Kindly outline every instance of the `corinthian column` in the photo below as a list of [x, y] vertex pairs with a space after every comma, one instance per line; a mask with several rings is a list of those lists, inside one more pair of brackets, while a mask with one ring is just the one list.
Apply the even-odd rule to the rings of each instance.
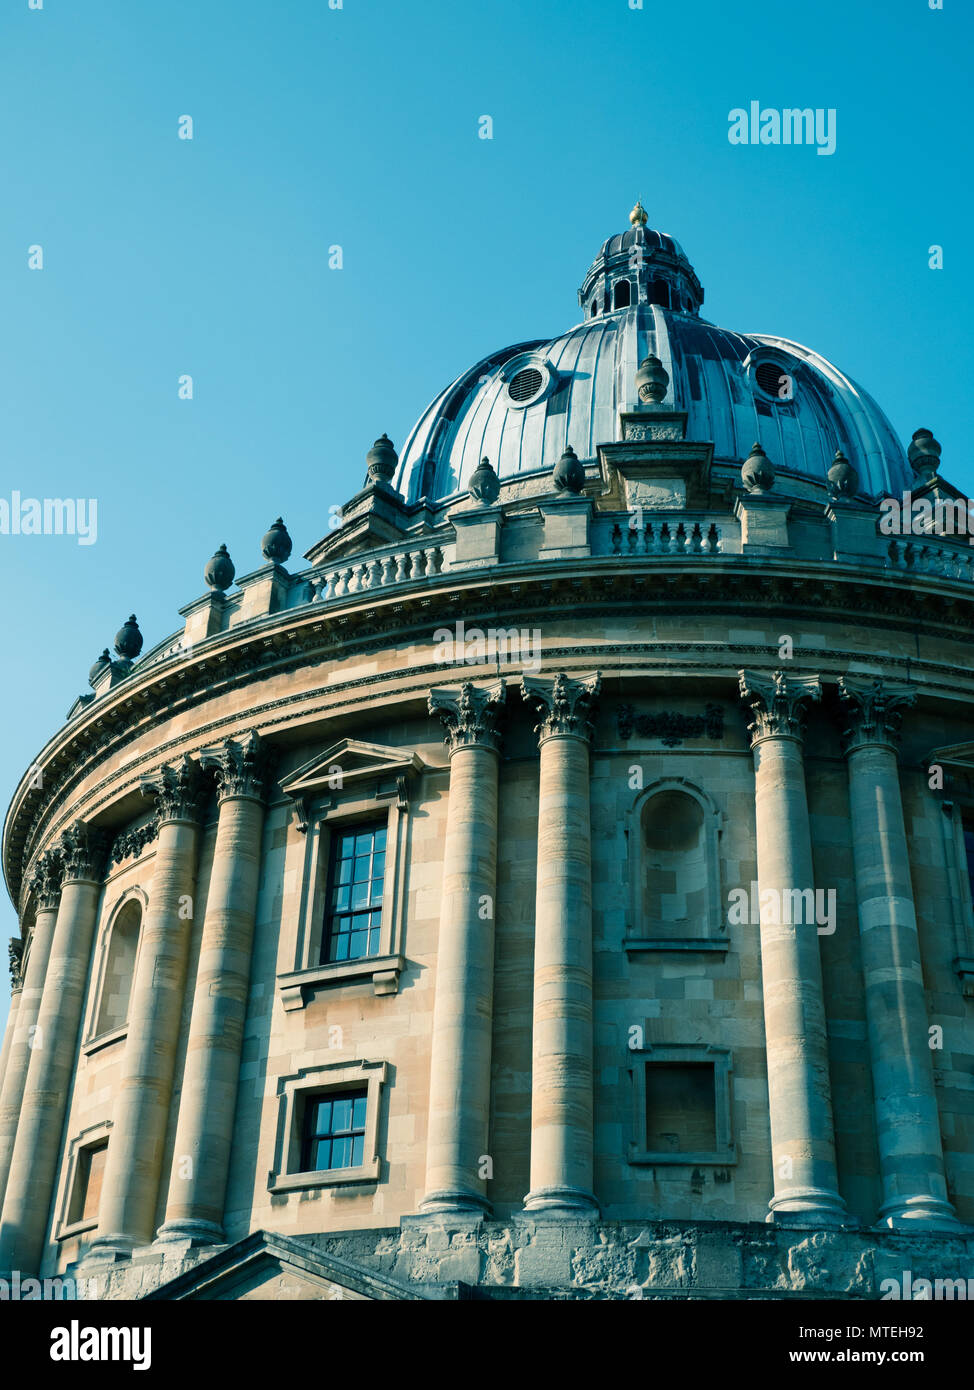
[[769, 677], [740, 671], [740, 692], [754, 716], [748, 727], [754, 759], [758, 874], [761, 901], [760, 938], [774, 1188], [768, 1219], [784, 1223], [835, 1226], [849, 1223], [844, 1204], [838, 1192], [821, 967], [815, 913], [808, 922], [792, 922], [792, 905], [808, 900], [797, 895], [813, 890], [812, 854], [802, 752], [803, 728], [807, 703], [822, 698], [818, 678], [786, 678], [780, 671]]
[[480, 688], [467, 681], [459, 690], [433, 689], [429, 695], [429, 711], [442, 719], [451, 762], [432, 1035], [425, 1195], [420, 1210], [466, 1213], [490, 1210], [479, 1165], [486, 1153], [489, 1114], [496, 884], [499, 735], [496, 724], [506, 697], [504, 681]]
[[848, 770], [859, 927], [883, 1199], [879, 1224], [890, 1228], [956, 1230], [960, 1228], [947, 1195], [939, 1119], [929, 1044], [928, 1021], [898, 771], [897, 744], [903, 709], [916, 703], [914, 688], [840, 678], [838, 683], [847, 723], [843, 738]]
[[5, 1193], [29, 1061], [34, 1043], [45, 978], [60, 899], [63, 867], [59, 854], [54, 850], [43, 853], [37, 861], [29, 887], [35, 902], [35, 920], [25, 967], [22, 972], [19, 957], [7, 1031], [6, 1058], [0, 1077], [0, 1208]]
[[[29, 1056], [21, 1106], [0, 1222], [0, 1269], [37, 1272], [42, 1257], [61, 1146], [62, 1131], [76, 1057], [77, 1040], [106, 850], [105, 836], [77, 820], [63, 835], [58, 846], [64, 877], [33, 1035], [28, 1041]], [[33, 947], [27, 971], [33, 978]]]
[[184, 991], [188, 950], [192, 924], [200, 812], [199, 766], [185, 755], [177, 765], [162, 767], [157, 775], [142, 780], [142, 793], [154, 796], [159, 820], [159, 834], [131, 996], [125, 1049], [112, 1113], [113, 1127], [108, 1147], [97, 1235], [91, 1243], [91, 1254], [105, 1258], [128, 1254], [135, 1245], [149, 1242], [154, 1231]]
[[260, 870], [266, 760], [255, 732], [241, 744], [228, 740], [220, 747], [203, 751], [200, 763], [215, 770], [219, 815], [196, 978], [165, 1219], [157, 1238], [166, 1241], [189, 1241], [199, 1245], [223, 1241], [222, 1227], [247, 1000]]
[[594, 672], [572, 680], [561, 674], [552, 679], [522, 677], [522, 693], [538, 714], [540, 769], [534, 978], [530, 1191], [525, 1198], [525, 1210], [565, 1216], [595, 1214], [599, 1209], [594, 1195], [591, 854], [589, 749], [595, 705], [602, 679]]

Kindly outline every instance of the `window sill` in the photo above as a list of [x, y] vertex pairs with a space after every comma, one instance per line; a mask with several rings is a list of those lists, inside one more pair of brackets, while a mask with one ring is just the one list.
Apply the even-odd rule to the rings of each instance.
[[692, 937], [681, 938], [655, 937], [633, 937], [625, 938], [624, 948], [628, 954], [647, 952], [697, 952], [725, 954], [729, 948], [728, 938], [714, 938]]
[[360, 958], [352, 961], [335, 962], [277, 975], [278, 988], [285, 1011], [293, 1011], [303, 1008], [307, 1002], [306, 992], [321, 987], [371, 980], [376, 996], [398, 993], [399, 976], [405, 967], [405, 959], [400, 954]]
[[128, 1030], [127, 1022], [122, 1026], [94, 1037], [84, 1044], [83, 1049], [84, 1054], [89, 1056], [101, 1049], [111, 1045], [126, 1038]]
[[737, 1165], [737, 1156], [735, 1147], [729, 1148], [727, 1154], [722, 1156], [714, 1152], [690, 1153], [656, 1153], [637, 1150], [634, 1145], [630, 1145], [627, 1161], [631, 1165], [652, 1166], [696, 1166], [727, 1167]]
[[273, 1195], [312, 1188], [321, 1188], [347, 1184], [372, 1183], [377, 1182], [380, 1174], [380, 1160], [376, 1158], [370, 1162], [357, 1167], [278, 1175], [271, 1175], [268, 1189]]
[[98, 1225], [98, 1218], [91, 1218], [63, 1226], [55, 1236], [55, 1240], [59, 1242], [95, 1230]]

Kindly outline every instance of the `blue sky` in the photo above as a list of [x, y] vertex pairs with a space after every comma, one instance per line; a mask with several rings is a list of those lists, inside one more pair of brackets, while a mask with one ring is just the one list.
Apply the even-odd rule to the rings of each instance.
[[[3, 0], [0, 21], [0, 495], [98, 498], [98, 543], [80, 547], [72, 536], [0, 536], [0, 588], [6, 673], [0, 693], [0, 795], [5, 806], [23, 770], [85, 689], [87, 669], [130, 611], [137, 613], [149, 647], [179, 626], [178, 608], [203, 592], [202, 565], [224, 540], [241, 574], [258, 565], [260, 535], [282, 513], [300, 553], [327, 531], [329, 510], [360, 488], [368, 446], [384, 430], [399, 445], [427, 402], [462, 369], [503, 344], [558, 333], [579, 319], [574, 292], [603, 238], [622, 229], [637, 195], [654, 225], [681, 240], [706, 287], [705, 317], [735, 330], [779, 333], [820, 350], [871, 391], [904, 439], [924, 424], [943, 442], [945, 476], [974, 488], [969, 439], [972, 304], [969, 73], [974, 21], [968, 1], [794, 0], [787, 6], [620, 0], [344, 0], [340, 10], [321, 0], [47, 0]], [[837, 152], [729, 144], [728, 111], [754, 100], [767, 107], [835, 107]], [[944, 270], [929, 270], [927, 248], [944, 246]], [[44, 270], [28, 270], [28, 247], [43, 246]], [[194, 400], [178, 399], [178, 377], [193, 376]], [[180, 116], [193, 116], [193, 141], [176, 138]], [[344, 268], [328, 269], [328, 246], [342, 245]], [[0, 916], [9, 936], [17, 924], [4, 895]], [[480, 116], [491, 115], [494, 139], [478, 139]]]

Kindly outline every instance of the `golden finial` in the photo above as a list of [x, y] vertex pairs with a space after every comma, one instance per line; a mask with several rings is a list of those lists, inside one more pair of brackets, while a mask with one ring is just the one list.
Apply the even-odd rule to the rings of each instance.
[[648, 221], [648, 216], [640, 201], [638, 199], [629, 216], [629, 220], [633, 227], [641, 226], [645, 226]]

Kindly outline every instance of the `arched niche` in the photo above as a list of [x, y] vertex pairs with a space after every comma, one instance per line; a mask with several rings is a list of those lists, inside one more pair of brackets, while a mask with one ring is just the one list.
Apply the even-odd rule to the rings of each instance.
[[141, 930], [146, 904], [145, 893], [140, 889], [130, 889], [114, 907], [102, 937], [99, 986], [89, 1035], [93, 1040], [115, 1035], [127, 1025], [130, 999], [135, 973]]
[[638, 795], [629, 811], [627, 829], [630, 894], [630, 919], [627, 934], [627, 949], [726, 950], [725, 916], [720, 883], [719, 839], [724, 817], [714, 801], [705, 791], [681, 776], [655, 780]]

